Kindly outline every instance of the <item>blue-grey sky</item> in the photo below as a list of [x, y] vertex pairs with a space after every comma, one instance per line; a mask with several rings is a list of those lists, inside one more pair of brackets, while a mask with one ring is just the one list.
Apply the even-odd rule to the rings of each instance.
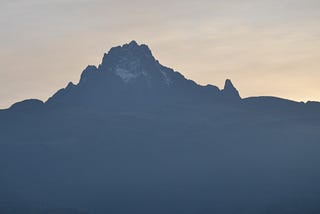
[[103, 55], [109, 48], [135, 40], [139, 43], [148, 44], [156, 58], [164, 65], [171, 67], [200, 84], [213, 84], [222, 87], [226, 78], [232, 79], [242, 96], [271, 95], [297, 100], [320, 100], [320, 0], [314, 0], [191, 0], [177, 1], [165, 0], [36, 0], [0, 0], [0, 108], [8, 107], [14, 102], [28, 98], [37, 98], [45, 100], [57, 90], [65, 86], [69, 81], [78, 82], [81, 71], [89, 64], [99, 64]]

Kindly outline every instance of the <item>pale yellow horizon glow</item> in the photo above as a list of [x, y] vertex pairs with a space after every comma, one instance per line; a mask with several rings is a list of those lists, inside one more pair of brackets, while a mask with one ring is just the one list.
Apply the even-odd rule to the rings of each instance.
[[191, 79], [202, 85], [212, 84], [222, 88], [225, 79], [230, 78], [243, 97], [256, 96], [275, 96], [298, 101], [320, 101], [320, 13], [320, 2], [312, 0], [302, 1], [295, 0], [265, 1], [252, 0], [238, 1], [232, 0], [226, 1], [204, 0], [197, 2], [189, 0], [181, 2], [135, 0], [137, 1], [64, 0], [24, 1], [15, 0], [0, 2], [0, 23], [2, 27], [0, 37], [0, 109], [8, 107], [15, 102], [30, 98], [36, 98], [44, 101], [59, 89], [65, 87], [69, 81], [77, 83], [83, 69], [89, 64], [98, 65], [104, 53], [113, 47], [135, 40], [139, 43], [148, 44], [154, 55], [162, 64], [182, 73], [186, 78]]

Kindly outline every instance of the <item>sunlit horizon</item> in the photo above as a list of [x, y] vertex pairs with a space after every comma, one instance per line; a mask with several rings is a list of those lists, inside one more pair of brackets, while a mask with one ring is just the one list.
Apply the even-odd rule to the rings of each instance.
[[202, 85], [211, 84], [223, 89], [224, 79], [231, 79], [242, 97], [259, 96], [274, 96], [297, 101], [320, 101], [320, 74], [320, 28], [318, 24], [320, 3], [312, 0], [304, 1], [270, 1], [266, 2], [249, 0], [238, 2], [233, 0], [221, 2], [204, 0], [196, 2], [187, 0], [183, 3], [164, 1], [160, 2], [140, 0], [136, 1], [108, 2], [98, 0], [90, 1], [51, 1], [53, 0], [41, 1], [32, 0], [27, 2], [15, 1], [3, 1], [0, 5], [1, 22], [3, 27], [0, 37], [0, 62], [1, 66], [0, 75], [0, 109], [6, 108], [16, 102], [32, 98], [46, 100], [69, 82], [77, 83], [83, 69], [89, 64], [98, 65], [104, 53], [112, 47], [125, 44], [133, 40], [148, 45], [160, 63], [182, 73], [186, 77]]

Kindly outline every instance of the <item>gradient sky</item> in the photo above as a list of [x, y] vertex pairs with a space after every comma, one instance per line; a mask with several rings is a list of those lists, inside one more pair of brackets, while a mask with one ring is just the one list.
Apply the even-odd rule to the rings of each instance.
[[299, 101], [315, 100], [320, 101], [320, 0], [186, 0], [182, 1], [162, 0], [6, 0], [0, 0], [0, 108], [5, 108], [17, 101], [29, 98], [37, 98], [45, 100], [60, 88], [65, 87], [69, 81], [78, 82], [82, 70], [89, 64], [99, 65], [102, 57], [111, 47], [127, 43], [134, 39], [139, 43], [148, 44], [156, 58], [164, 65], [171, 67], [200, 84], [212, 84], [222, 88], [225, 78], [230, 78], [238, 89], [242, 97], [262, 95], [278, 96]]

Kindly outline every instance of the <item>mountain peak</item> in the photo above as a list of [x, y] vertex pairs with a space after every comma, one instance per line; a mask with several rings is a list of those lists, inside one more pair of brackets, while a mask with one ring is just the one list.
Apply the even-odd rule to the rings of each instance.
[[[102, 72], [111, 75], [119, 77], [123, 82], [130, 82], [134, 80], [143, 79], [148, 82], [149, 82], [157, 78], [159, 79], [159, 76], [166, 76], [160, 70], [160, 66], [153, 56], [151, 51], [148, 46], [143, 44], [139, 45], [136, 41], [133, 40], [128, 44], [111, 48], [109, 52], [104, 55], [102, 62], [98, 69]], [[160, 79], [167, 79], [166, 77], [164, 78], [160, 77]]]
[[83, 71], [81, 75], [80, 82], [80, 83], [84, 83], [84, 82], [88, 81], [88, 80], [92, 75], [94, 72], [98, 72], [96, 71], [98, 70], [96, 66], [92, 65], [88, 65]]
[[224, 87], [223, 91], [222, 89], [223, 94], [230, 98], [236, 99], [240, 99], [240, 96], [238, 91], [234, 86], [230, 79], [226, 79]]
[[140, 44], [140, 45], [134, 40], [129, 43], [127, 43], [121, 46], [117, 46], [110, 49], [108, 53], [105, 53], [104, 58], [108, 56], [109, 55], [116, 57], [120, 55], [122, 57], [127, 55], [134, 56], [142, 58], [140, 57], [146, 56], [150, 58], [153, 58], [152, 53], [150, 49], [147, 45], [143, 44]]
[[224, 90], [230, 90], [231, 88], [231, 90], [235, 89], [235, 88], [231, 80], [230, 79], [226, 79], [224, 87]]
[[133, 40], [127, 45], [130, 47], [138, 47], [139, 46], [137, 42], [134, 40]]
[[78, 85], [69, 84], [66, 88], [60, 90], [51, 98], [47, 101], [59, 103], [74, 103], [76, 99], [78, 103], [82, 103], [102, 105], [106, 103], [110, 104], [110, 100], [116, 103], [120, 100], [132, 100], [132, 102], [138, 102], [138, 100], [152, 99], [158, 102], [166, 100], [182, 100], [201, 99], [206, 102], [211, 102], [212, 97], [222, 100], [227, 100], [236, 101], [241, 99], [237, 90], [230, 80], [226, 80], [224, 89], [220, 91], [217, 87], [204, 87], [197, 84], [194, 81], [186, 79], [182, 74], [160, 64], [153, 56], [151, 51], [147, 45], [139, 44], [134, 40], [129, 43], [119, 46], [111, 48], [108, 52], [104, 54], [101, 64], [97, 67], [93, 65], [89, 65], [83, 71]]

